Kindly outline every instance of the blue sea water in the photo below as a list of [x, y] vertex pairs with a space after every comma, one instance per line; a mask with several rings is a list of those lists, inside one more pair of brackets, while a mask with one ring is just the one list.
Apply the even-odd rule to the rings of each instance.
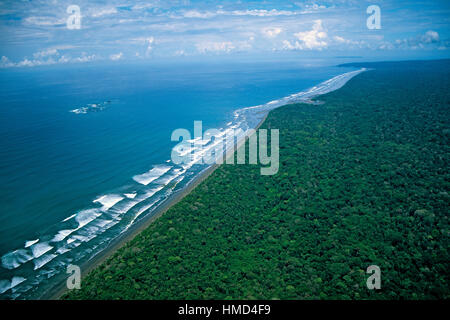
[[[80, 264], [108, 245], [109, 241], [151, 212], [152, 208], [178, 187], [176, 183], [196, 174], [168, 164], [171, 150], [176, 143], [170, 140], [172, 130], [184, 127], [192, 132], [194, 120], [202, 120], [204, 128], [222, 128], [233, 119], [235, 109], [262, 104], [301, 91], [349, 70], [337, 67], [306, 67], [299, 63], [270, 63], [150, 65], [126, 64], [61, 66], [0, 70], [0, 258], [0, 298], [38, 298], [64, 273], [66, 264]], [[162, 188], [162, 181], [173, 183], [170, 188]]]

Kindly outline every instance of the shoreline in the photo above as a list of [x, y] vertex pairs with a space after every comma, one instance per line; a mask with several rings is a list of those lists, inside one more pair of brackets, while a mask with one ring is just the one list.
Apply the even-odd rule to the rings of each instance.
[[[178, 203], [213, 173], [221, 164], [214, 164], [199, 173], [190, 183], [183, 188], [166, 199], [155, 211], [153, 215], [146, 217], [114, 240], [103, 250], [87, 261], [80, 267], [81, 271], [81, 279], [111, 257], [116, 251], [123, 247], [149, 226], [172, 207]], [[68, 290], [63, 280], [62, 282], [50, 289], [42, 295], [42, 298], [46, 300], [59, 300]], [[225, 155], [224, 159], [233, 156], [238, 147], [247, 142], [250, 137], [245, 137], [245, 141], [237, 142], [233, 150], [229, 150]], [[265, 121], [269, 114], [268, 111], [255, 128], [256, 132]]]
[[[128, 230], [111, 241], [105, 249], [95, 254], [92, 258], [85, 262], [80, 266], [81, 270], [81, 281], [92, 271], [112, 256], [118, 250], [123, 247], [132, 240], [152, 223], [166, 212], [173, 206], [179, 202], [215, 171], [221, 164], [214, 164], [199, 173], [192, 181], [180, 190], [168, 197], [155, 211], [152, 215], [145, 217]], [[321, 92], [320, 91], [313, 95], [297, 101], [285, 101], [287, 102], [274, 108], [296, 103], [302, 103], [314, 105], [320, 104], [320, 102], [312, 100], [322, 95], [337, 90], [346, 84], [352, 78], [362, 72], [367, 71], [364, 69], [342, 74], [336, 77], [340, 77], [348, 74], [352, 74], [351, 78], [345, 79], [344, 83], [337, 86], [331, 86], [329, 91]], [[40, 299], [51, 300], [58, 300], [69, 290], [66, 286], [66, 277], [41, 295]], [[224, 160], [231, 156], [234, 155], [235, 151], [249, 139], [246, 135], [244, 139], [237, 142], [233, 149], [226, 152], [224, 156]], [[271, 110], [263, 110], [264, 115], [254, 129], [256, 132], [267, 118]], [[335, 79], [335, 77], [325, 82]], [[227, 163], [224, 161], [223, 164]]]

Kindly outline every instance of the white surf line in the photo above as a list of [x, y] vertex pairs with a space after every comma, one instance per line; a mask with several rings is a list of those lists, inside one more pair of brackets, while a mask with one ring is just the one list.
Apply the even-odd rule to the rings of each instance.
[[268, 107], [272, 107], [270, 110], [292, 103], [302, 101], [306, 101], [311, 99], [319, 95], [322, 95], [336, 90], [344, 86], [350, 79], [359, 74], [369, 69], [365, 68], [361, 68], [361, 69], [349, 72], [336, 76], [321, 83], [315, 86], [304, 91], [299, 92], [280, 99], [271, 101], [267, 103], [260, 105], [243, 108], [235, 111], [235, 115], [239, 116], [240, 112], [253, 109]]
[[147, 185], [149, 184], [163, 175], [172, 168], [171, 166], [163, 165], [155, 165], [152, 169], [145, 173], [139, 175], [135, 175], [132, 179], [143, 185]]

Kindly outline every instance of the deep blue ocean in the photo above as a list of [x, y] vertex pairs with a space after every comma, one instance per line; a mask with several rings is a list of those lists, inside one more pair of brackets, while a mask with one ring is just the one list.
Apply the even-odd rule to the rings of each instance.
[[[107, 246], [110, 240], [147, 214], [155, 203], [162, 200], [169, 191], [158, 188], [157, 178], [180, 182], [181, 175], [164, 176], [181, 171], [164, 165], [170, 158], [171, 149], [176, 143], [170, 139], [173, 129], [184, 128], [193, 131], [193, 120], [202, 120], [204, 128], [222, 128], [232, 119], [234, 110], [264, 103], [301, 91], [349, 70], [337, 67], [305, 67], [300, 63], [280, 63], [203, 64], [157, 65], [118, 64], [102, 65], [81, 65], [7, 69], [0, 71], [0, 255], [0, 298], [36, 298], [64, 273], [66, 264], [79, 264]], [[136, 182], [141, 174], [147, 184]]]

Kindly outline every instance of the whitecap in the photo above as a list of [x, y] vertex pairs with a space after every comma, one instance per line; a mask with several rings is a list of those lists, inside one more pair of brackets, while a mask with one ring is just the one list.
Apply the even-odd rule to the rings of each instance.
[[69, 235], [73, 232], [77, 230], [78, 229], [68, 229], [66, 230], [62, 230], [58, 231], [58, 232], [50, 242], [58, 242], [63, 240]]
[[141, 201], [135, 200], [133, 201], [125, 201], [121, 203], [112, 209], [115, 212], [117, 212], [121, 214], [128, 212], [130, 209], [140, 202]]
[[18, 267], [22, 264], [27, 262], [33, 259], [33, 255], [32, 257], [27, 250], [23, 249], [19, 249], [14, 251], [13, 251], [3, 255], [1, 259], [3, 267], [7, 269], [14, 269]]
[[161, 199], [159, 198], [158, 198], [151, 203], [141, 208], [136, 214], [130, 222], [125, 229], [128, 229], [140, 215], [149, 209], [156, 203]]
[[44, 255], [38, 258], [33, 261], [35, 266], [34, 269], [35, 270], [39, 269], [40, 268], [58, 256], [55, 254], [46, 254], [48, 255]]
[[77, 215], [75, 214], [72, 215], [64, 219], [62, 222], [65, 222], [75, 217]]
[[102, 211], [106, 211], [110, 209], [112, 207], [119, 202], [125, 198], [121, 196], [116, 194], [111, 194], [109, 195], [104, 195], [94, 200], [93, 203], [98, 203], [102, 204], [102, 208], [101, 209]]
[[37, 240], [30, 240], [25, 242], [25, 246], [23, 247], [27, 248], [40, 241], [38, 240], [40, 239], [35, 239]]
[[109, 220], [97, 219], [95, 223], [95, 225], [101, 228], [103, 228], [113, 221], [114, 220]]
[[9, 280], [0, 280], [0, 294], [2, 294], [9, 290], [11, 288], [11, 284]]
[[134, 176], [133, 179], [137, 182], [144, 185], [147, 185], [153, 181], [157, 179], [168, 171], [173, 167], [170, 166], [162, 165], [158, 165], [146, 173], [139, 175]]
[[31, 246], [30, 248], [33, 254], [33, 255], [34, 258], [38, 258], [44, 254], [54, 248], [46, 243], [48, 242], [42, 242], [44, 243], [38, 243]]
[[19, 276], [14, 276], [11, 281], [7, 280], [0, 280], [0, 294], [2, 294], [11, 289], [15, 287], [26, 280], [27, 279]]
[[81, 211], [76, 215], [75, 219], [79, 224], [77, 229], [79, 229], [81, 228], [90, 222], [94, 220], [102, 214], [102, 212], [100, 212], [96, 209], [90, 209]]
[[70, 251], [70, 249], [66, 247], [62, 247], [60, 248], [55, 252], [60, 255], [65, 253], [69, 251]]
[[146, 191], [145, 195], [142, 200], [145, 200], [151, 197], [159, 191], [163, 189], [163, 186], [158, 186], [156, 187]]
[[126, 201], [123, 202], [119, 204], [113, 208], [113, 211], [117, 212], [121, 214], [125, 214], [126, 213], [135, 206], [145, 200], [151, 197], [156, 193], [162, 189], [163, 189], [163, 186], [158, 186], [149, 190], [144, 194], [134, 199], [136, 200], [126, 202]]
[[155, 183], [163, 185], [166, 185], [171, 182], [171, 181], [185, 172], [187, 171], [185, 170], [179, 169], [175, 169], [170, 175], [164, 176], [157, 180]]

